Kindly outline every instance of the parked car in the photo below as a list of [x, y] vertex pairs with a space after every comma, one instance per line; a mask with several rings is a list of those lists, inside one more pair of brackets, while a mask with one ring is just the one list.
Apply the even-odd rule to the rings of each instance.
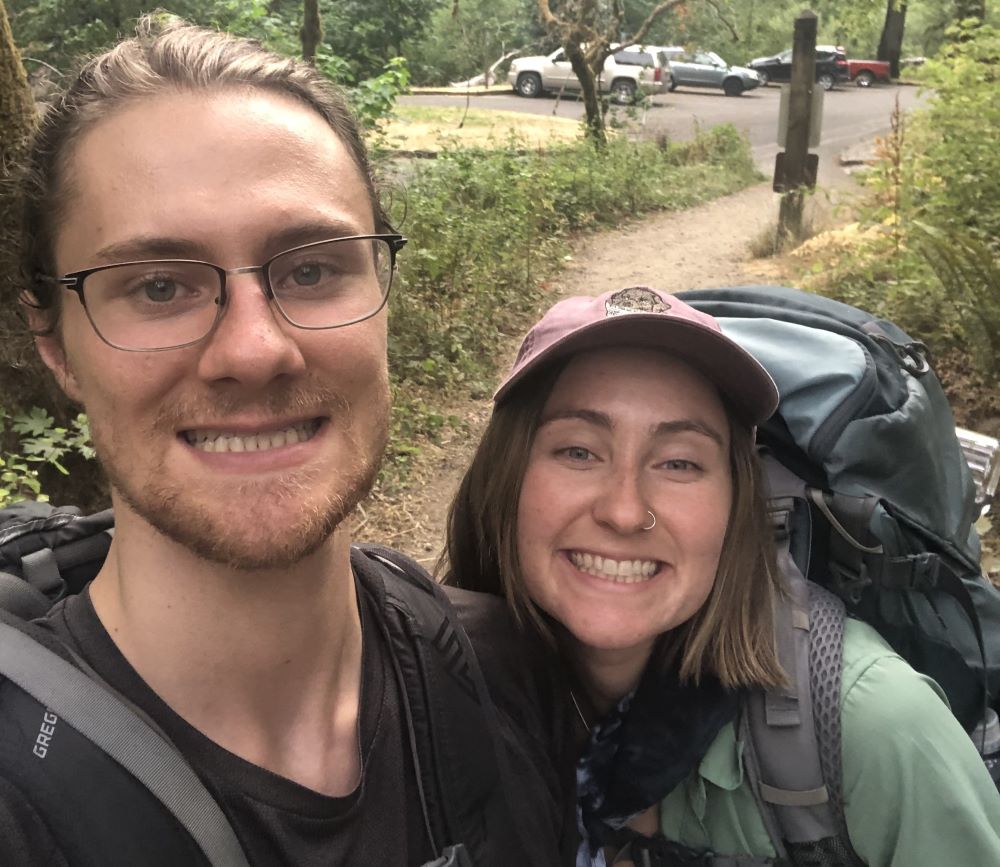
[[727, 96], [739, 96], [744, 92], [758, 87], [760, 83], [759, 74], [745, 67], [731, 66], [714, 52], [698, 50], [690, 51], [680, 47], [647, 47], [648, 51], [652, 51], [665, 57], [670, 71], [669, 89], [673, 91], [679, 86], [706, 87], [721, 88]]
[[[669, 89], [669, 70], [658, 56], [635, 45], [617, 51], [606, 59], [598, 84], [600, 92], [609, 94], [614, 103], [625, 104], [634, 101], [639, 94], [655, 95]], [[524, 97], [536, 97], [547, 91], [580, 91], [580, 84], [564, 51], [561, 47], [546, 56], [529, 56], [511, 61], [507, 79], [516, 93]]]
[[849, 78], [855, 82], [859, 87], [869, 87], [876, 81], [891, 82], [891, 67], [888, 61], [848, 59], [848, 70]]
[[[846, 53], [842, 46], [816, 45], [816, 81], [825, 90], [831, 90], [837, 82], [847, 81], [849, 77]], [[759, 74], [761, 86], [766, 86], [770, 81], [783, 82], [791, 81], [792, 48], [774, 56], [756, 58], [747, 63], [748, 67]]]

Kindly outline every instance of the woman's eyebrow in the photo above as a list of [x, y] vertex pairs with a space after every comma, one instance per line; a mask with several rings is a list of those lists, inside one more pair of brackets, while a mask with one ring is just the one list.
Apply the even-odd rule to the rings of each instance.
[[716, 442], [721, 447], [725, 447], [725, 440], [722, 434], [711, 426], [695, 419], [681, 419], [662, 422], [651, 428], [651, 434], [655, 436], [666, 436], [686, 432], [694, 432], [705, 436]]
[[[658, 423], [650, 428], [650, 436], [669, 436], [687, 432], [693, 432], [709, 438], [721, 447], [725, 447], [725, 437], [713, 427], [696, 419], [679, 419]], [[557, 410], [544, 416], [540, 424], [544, 425], [558, 420], [577, 419], [607, 430], [614, 430], [615, 424], [610, 415], [599, 411], [581, 408]]]
[[574, 409], [559, 410], [546, 414], [541, 421], [543, 425], [554, 421], [566, 419], [577, 419], [611, 431], [614, 426], [610, 416], [605, 413], [593, 410], [578, 408]]

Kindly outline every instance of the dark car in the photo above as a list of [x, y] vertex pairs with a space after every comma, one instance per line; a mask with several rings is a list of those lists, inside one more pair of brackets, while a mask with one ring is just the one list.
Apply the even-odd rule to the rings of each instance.
[[[816, 45], [816, 81], [825, 90], [830, 90], [836, 83], [849, 80], [848, 64], [845, 49], [839, 46]], [[773, 56], [757, 58], [749, 62], [746, 66], [759, 74], [761, 86], [766, 86], [770, 81], [781, 82], [790, 82], [792, 62], [792, 48]]]

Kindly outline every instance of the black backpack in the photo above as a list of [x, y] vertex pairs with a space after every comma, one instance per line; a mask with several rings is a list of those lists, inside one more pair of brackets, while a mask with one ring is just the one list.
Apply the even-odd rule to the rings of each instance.
[[[871, 624], [913, 668], [934, 678], [946, 694], [956, 718], [970, 734], [996, 704], [1000, 688], [1000, 592], [981, 574], [974, 486], [946, 398], [929, 362], [927, 348], [891, 323], [844, 304], [794, 289], [757, 286], [683, 292], [682, 300], [717, 318], [725, 334], [751, 352], [773, 376], [782, 398], [776, 415], [757, 430], [770, 490], [769, 507], [779, 547], [779, 562], [789, 587], [789, 600], [778, 609], [778, 654], [792, 681], [790, 689], [753, 695], [742, 720], [748, 773], [776, 851], [794, 865], [860, 865], [851, 847], [843, 811], [840, 757], [840, 678], [843, 619], [850, 615]], [[752, 859], [725, 864], [761, 863]]]
[[[0, 511], [0, 706], [10, 723], [33, 733], [32, 753], [0, 743], [0, 768], [37, 803], [58, 805], [65, 787], [87, 785], [106, 812], [126, 803], [131, 826], [127, 832], [79, 824], [86, 818], [53, 808], [52, 819], [71, 840], [82, 834], [98, 850], [101, 833], [112, 833], [109, 842], [127, 863], [174, 865], [205, 860], [214, 867], [246, 867], [247, 860], [224, 814], [178, 751], [148, 718], [102, 682], [63, 647], [26, 621], [44, 614], [59, 599], [83, 589], [105, 559], [114, 529], [112, 511], [83, 516], [78, 510], [28, 502]], [[474, 867], [488, 840], [508, 840], [520, 863], [552, 867], [529, 840], [538, 817], [525, 814], [508, 761], [496, 713], [474, 651], [444, 590], [417, 564], [393, 550], [376, 546], [353, 546], [352, 558], [367, 557], [383, 565], [381, 585], [373, 590], [384, 605], [384, 633], [399, 680], [427, 836], [439, 857], [424, 867]], [[58, 724], [61, 736], [79, 743], [77, 764], [60, 778], [27, 763], [43, 759], [48, 739]], [[122, 848], [133, 847], [132, 861]], [[137, 812], [136, 803], [150, 806]]]

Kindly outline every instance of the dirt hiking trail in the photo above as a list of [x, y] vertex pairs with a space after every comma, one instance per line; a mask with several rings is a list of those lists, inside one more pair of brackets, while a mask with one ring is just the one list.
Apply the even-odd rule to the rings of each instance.
[[[760, 245], [777, 218], [779, 197], [772, 192], [770, 183], [760, 183], [737, 193], [683, 211], [658, 213], [613, 229], [584, 235], [571, 242], [564, 268], [546, 285], [554, 302], [564, 295], [593, 294], [633, 285], [647, 285], [669, 291], [783, 281], [781, 260], [752, 258], [751, 247]], [[468, 432], [451, 434], [452, 439], [426, 446], [406, 490], [390, 497], [377, 490], [359, 509], [355, 538], [392, 545], [413, 557], [432, 569], [445, 539], [446, 512], [491, 411], [488, 399], [445, 409], [465, 421]], [[820, 194], [807, 205], [807, 219], [818, 229], [844, 221], [843, 209]], [[499, 367], [505, 370], [518, 346], [512, 341]]]

